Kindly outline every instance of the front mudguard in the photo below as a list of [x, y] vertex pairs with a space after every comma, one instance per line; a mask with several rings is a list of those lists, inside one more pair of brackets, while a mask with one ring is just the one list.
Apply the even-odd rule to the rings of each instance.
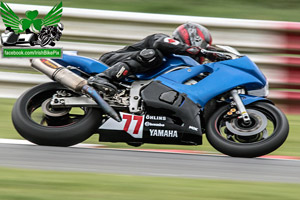
[[244, 105], [248, 105], [255, 102], [262, 101], [270, 103], [274, 105], [274, 103], [270, 100], [266, 98], [262, 97], [248, 95], [242, 94], [239, 95]]

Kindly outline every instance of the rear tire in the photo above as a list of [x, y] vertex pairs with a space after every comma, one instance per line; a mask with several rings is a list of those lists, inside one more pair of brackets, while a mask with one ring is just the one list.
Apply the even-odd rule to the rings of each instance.
[[[219, 151], [227, 155], [235, 157], [256, 157], [268, 154], [280, 147], [284, 142], [288, 135], [289, 129], [289, 125], [287, 120], [285, 116], [278, 108], [271, 104], [266, 102], [257, 102], [246, 106], [247, 110], [249, 109], [257, 111], [260, 115], [264, 115], [268, 121], [274, 127], [268, 128], [273, 130], [269, 132], [266, 127], [264, 130], [257, 134], [249, 136], [247, 132], [247, 127], [243, 130], [239, 127], [237, 128], [245, 132], [240, 132], [246, 136], [235, 135], [237, 134], [230, 132], [226, 126], [226, 120], [228, 124], [229, 120], [224, 117], [230, 109], [229, 105], [224, 106], [220, 108], [212, 115], [208, 121], [206, 137], [212, 146]], [[258, 126], [256, 130], [260, 130]], [[261, 117], [262, 120], [265, 117]]]
[[41, 42], [40, 41], [40, 46], [43, 47], [49, 44], [50, 42], [51, 44], [51, 38], [47, 36], [42, 36], [40, 40]]
[[101, 124], [102, 120], [102, 112], [96, 108], [82, 108], [80, 115], [78, 114], [71, 114], [69, 109], [54, 110], [53, 113], [60, 116], [49, 116], [43, 112], [39, 111], [39, 115], [43, 115], [41, 122], [35, 122], [40, 120], [33, 120], [34, 112], [39, 109], [45, 104], [44, 102], [48, 101], [57, 90], [66, 91], [71, 93], [73, 92], [56, 82], [42, 84], [37, 86], [24, 93], [21, 97], [19, 97], [14, 106], [12, 112], [12, 120], [15, 127], [19, 134], [26, 139], [38, 145], [61, 146], [69, 146], [74, 145], [83, 141], [90, 137], [94, 133]]

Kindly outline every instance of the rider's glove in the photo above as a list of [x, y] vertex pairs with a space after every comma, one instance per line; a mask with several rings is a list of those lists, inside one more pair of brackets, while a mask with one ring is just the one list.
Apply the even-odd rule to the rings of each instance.
[[221, 61], [228, 60], [232, 59], [232, 57], [228, 55], [222, 54], [217, 53], [217, 56], [216, 61]]
[[190, 48], [186, 49], [186, 53], [187, 52], [192, 55], [196, 55], [203, 56], [201, 50], [202, 52], [202, 48], [193, 46], [194, 47], [188, 47]]

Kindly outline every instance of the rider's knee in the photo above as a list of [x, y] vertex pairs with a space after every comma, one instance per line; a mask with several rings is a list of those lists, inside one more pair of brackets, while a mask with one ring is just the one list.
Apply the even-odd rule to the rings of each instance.
[[143, 66], [151, 68], [153, 67], [153, 68], [157, 67], [161, 65], [163, 61], [163, 57], [162, 53], [158, 50], [154, 49], [142, 49], [144, 50], [140, 51], [136, 58], [138, 62], [140, 62]]

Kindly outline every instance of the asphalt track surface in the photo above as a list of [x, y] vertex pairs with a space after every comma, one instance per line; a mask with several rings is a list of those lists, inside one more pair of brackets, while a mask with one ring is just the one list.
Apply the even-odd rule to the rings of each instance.
[[235, 158], [224, 156], [198, 155], [134, 151], [110, 149], [94, 149], [78, 148], [56, 147], [10, 144], [0, 144], [0, 166], [7, 167], [47, 170], [88, 172], [92, 172], [134, 175], [153, 176], [183, 177], [192, 178], [221, 179], [256, 181], [300, 183], [300, 160], [282, 160], [258, 158], [247, 159], [245, 158]]

